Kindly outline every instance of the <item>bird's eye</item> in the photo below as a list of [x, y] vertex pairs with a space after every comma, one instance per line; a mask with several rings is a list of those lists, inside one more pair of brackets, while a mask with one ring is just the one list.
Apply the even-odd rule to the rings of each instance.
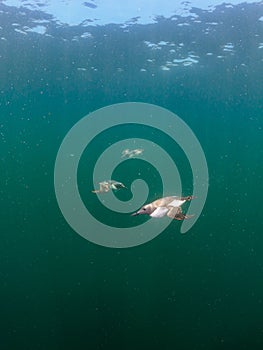
[[147, 208], [143, 208], [144, 212], [146, 209]]

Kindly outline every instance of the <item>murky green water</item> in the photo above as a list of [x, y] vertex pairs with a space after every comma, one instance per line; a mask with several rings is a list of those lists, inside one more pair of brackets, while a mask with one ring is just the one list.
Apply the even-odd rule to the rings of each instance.
[[[263, 158], [262, 135], [262, 49], [258, 49], [258, 42], [262, 41], [262, 22], [255, 23], [255, 14], [263, 8], [250, 5], [245, 12], [238, 8], [232, 11], [228, 20], [220, 12], [214, 15], [226, 21], [225, 31], [216, 31], [205, 40], [203, 33], [190, 26], [185, 32], [177, 34], [171, 21], [147, 26], [136, 26], [127, 33], [115, 26], [92, 28], [93, 40], [71, 41], [71, 36], [78, 35], [79, 29], [54, 34], [53, 38], [35, 34], [24, 36], [9, 30], [13, 17], [5, 17], [5, 39], [0, 42], [1, 160], [1, 289], [1, 349], [220, 349], [261, 349], [263, 342], [263, 293], [262, 182]], [[58, 207], [54, 193], [53, 176], [55, 158], [61, 141], [72, 126], [90, 112], [111, 104], [129, 101], [139, 101], [158, 105], [173, 111], [191, 127], [203, 147], [209, 168], [210, 180], [208, 198], [201, 217], [192, 229], [184, 236], [179, 233], [180, 222], [173, 222], [161, 235], [144, 245], [129, 249], [109, 249], [95, 245], [83, 239], [68, 226]], [[169, 51], [150, 50], [142, 41], [155, 42], [162, 40], [181, 42], [190, 49], [194, 47], [200, 63], [194, 65], [173, 67], [169, 70], [159, 69], [164, 61], [169, 61]], [[92, 169], [83, 163], [80, 167], [79, 184], [84, 202], [91, 200]], [[156, 175], [149, 183], [152, 198], [162, 190], [160, 179]], [[224, 43], [234, 42], [235, 53], [216, 58]], [[185, 190], [190, 191], [192, 187], [188, 167], [182, 162]], [[123, 182], [132, 180], [132, 166], [128, 175], [122, 167], [115, 175]], [[123, 137], [124, 130], [108, 131], [109, 143]], [[171, 149], [169, 142], [160, 138], [163, 147], [181, 160], [178, 149]], [[152, 137], [148, 130], [134, 126], [133, 132], [141, 137]], [[100, 152], [101, 142], [85, 155], [94, 158]], [[144, 165], [141, 170], [147, 179], [153, 170]], [[118, 225], [125, 225], [125, 216], [120, 216]], [[234, 20], [236, 29], [230, 28]], [[206, 55], [211, 50], [214, 56]]]

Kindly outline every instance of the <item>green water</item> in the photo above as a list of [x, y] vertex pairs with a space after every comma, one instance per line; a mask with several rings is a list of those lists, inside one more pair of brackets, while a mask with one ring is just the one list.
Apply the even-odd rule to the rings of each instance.
[[[240, 45], [234, 57], [211, 61], [205, 57], [197, 66], [181, 67], [173, 71], [161, 71], [157, 66], [145, 75], [139, 71], [149, 54], [140, 47], [140, 40], [171, 38], [173, 34], [168, 24], [161, 24], [157, 30], [153, 26], [136, 28], [125, 38], [124, 33], [113, 26], [94, 30], [97, 37], [96, 46], [37, 35], [23, 36], [6, 32], [7, 42], [1, 41], [0, 91], [1, 111], [1, 243], [0, 248], [1, 270], [1, 314], [0, 337], [1, 349], [187, 349], [263, 349], [263, 259], [262, 172], [263, 168], [262, 107], [263, 86], [262, 77], [262, 52], [253, 47], [256, 33], [262, 41], [262, 24], [254, 25], [251, 7], [246, 18], [241, 16], [239, 29], [235, 32], [218, 33], [217, 41], [236, 40]], [[202, 146], [207, 160], [210, 176], [208, 198], [201, 216], [192, 229], [185, 235], [179, 234], [180, 222], [174, 222], [159, 236], [146, 244], [130, 249], [109, 249], [89, 243], [70, 228], [59, 210], [54, 192], [53, 175], [57, 151], [65, 135], [75, 123], [90, 112], [111, 104], [131, 101], [151, 103], [167, 108], [182, 118], [196, 134]], [[85, 190], [91, 181], [91, 169], [83, 166], [79, 179], [85, 202]], [[206, 45], [213, 47], [216, 38], [210, 38], [208, 42], [198, 41], [198, 34], [189, 31], [185, 37], [195, 38], [201, 53]], [[158, 177], [149, 184], [152, 194], [161, 192], [161, 184]], [[123, 130], [107, 133], [110, 141], [121, 138]], [[186, 189], [191, 190], [187, 165], [182, 165], [185, 174]], [[120, 180], [126, 179], [125, 169], [120, 168], [118, 175]], [[97, 70], [80, 71], [75, 68], [95, 66]], [[146, 137], [147, 131], [138, 127], [134, 132]], [[169, 142], [162, 141], [169, 152]], [[124, 224], [125, 218], [121, 217], [119, 225]], [[99, 144], [93, 149], [99, 154]], [[143, 173], [147, 178], [147, 166]]]

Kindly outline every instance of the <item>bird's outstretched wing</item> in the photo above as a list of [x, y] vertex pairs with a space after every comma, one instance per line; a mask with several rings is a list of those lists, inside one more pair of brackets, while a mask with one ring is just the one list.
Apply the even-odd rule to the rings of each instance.
[[167, 213], [167, 216], [173, 219], [182, 220], [184, 219], [184, 213], [183, 215], [181, 207], [169, 207], [169, 209]]
[[182, 211], [181, 207], [170, 207], [168, 213], [167, 211], [167, 216], [173, 219], [178, 220], [182, 220], [187, 219], [193, 216], [194, 215], [185, 215]]

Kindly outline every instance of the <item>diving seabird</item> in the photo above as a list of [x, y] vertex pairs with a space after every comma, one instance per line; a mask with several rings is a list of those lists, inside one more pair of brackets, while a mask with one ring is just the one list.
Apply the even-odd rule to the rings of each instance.
[[183, 214], [181, 207], [182, 204], [193, 199], [195, 197], [191, 196], [184, 197], [172, 196], [167, 196], [169, 197], [164, 197], [156, 200], [151, 203], [144, 205], [140, 210], [130, 215], [135, 216], [145, 214], [155, 218], [159, 218], [165, 216], [165, 215], [173, 219], [177, 220], [181, 220], [189, 218], [193, 216], [194, 215], [187, 215]]
[[122, 154], [121, 158], [127, 157], [128, 158], [132, 158], [139, 155], [143, 153], [144, 150], [142, 149], [137, 148], [139, 149], [134, 149], [132, 150], [126, 149], [122, 151]]
[[112, 189], [113, 190], [118, 190], [122, 188], [127, 188], [123, 183], [113, 180], [107, 180], [109, 181], [104, 181], [99, 183], [100, 186], [99, 190], [94, 190], [91, 192], [96, 193], [101, 193], [108, 192]]

